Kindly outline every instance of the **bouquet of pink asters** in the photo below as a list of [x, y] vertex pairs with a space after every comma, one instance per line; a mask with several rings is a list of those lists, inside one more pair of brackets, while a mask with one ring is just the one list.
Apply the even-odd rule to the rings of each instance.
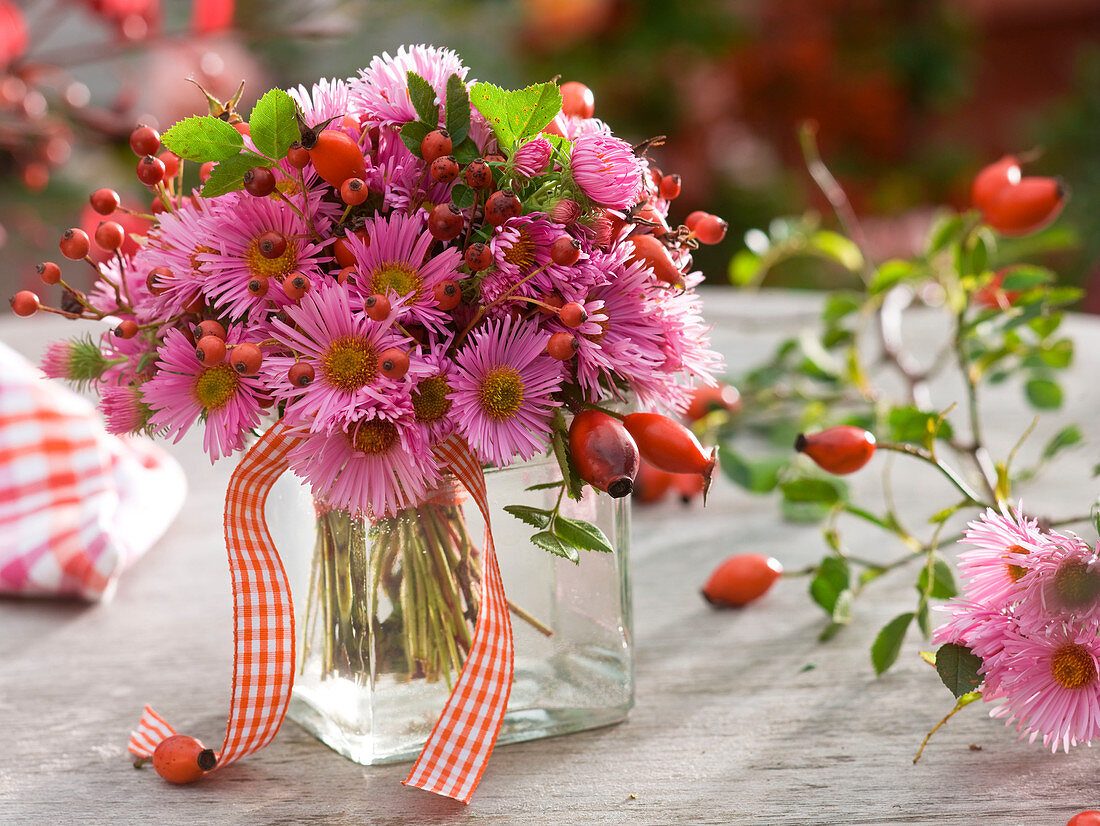
[[[141, 126], [131, 136], [140, 180], [153, 190], [155, 224], [132, 257], [120, 252], [125, 233], [106, 218], [93, 241], [113, 254], [87, 296], [68, 286], [54, 262], [40, 265], [41, 278], [64, 289], [60, 309], [46, 306], [31, 292], [16, 294], [12, 306], [20, 315], [42, 310], [110, 322], [105, 334], [53, 345], [44, 359], [46, 373], [95, 386], [110, 430], [120, 433], [145, 431], [178, 439], [197, 426], [212, 461], [242, 449], [267, 415], [278, 416], [302, 437], [288, 461], [321, 505], [316, 578], [332, 577], [335, 552], [357, 542], [348, 515], [366, 513], [375, 532], [410, 530], [401, 512], [428, 503], [411, 528], [428, 564], [405, 565], [403, 575], [374, 577], [398, 605], [409, 606], [408, 594], [439, 594], [430, 579], [464, 593], [419, 613], [451, 626], [459, 645], [410, 650], [433, 635], [412, 630], [405, 652], [413, 672], [444, 676], [461, 663], [477, 598], [468, 537], [458, 508], [437, 494], [446, 480], [431, 448], [458, 433], [484, 465], [501, 467], [551, 451], [562, 466], [561, 492], [577, 499], [585, 482], [619, 497], [629, 493], [640, 453], [671, 471], [710, 473], [715, 463], [679, 425], [654, 413], [621, 414], [625, 404], [683, 410], [694, 379], [710, 384], [721, 360], [710, 349], [689, 262], [696, 243], [721, 241], [726, 224], [711, 214], [693, 213], [682, 227], [667, 222], [680, 177], [661, 174], [645, 156], [651, 142], [634, 149], [593, 116], [592, 94], [581, 84], [542, 83], [516, 92], [466, 80], [468, 70], [452, 51], [415, 45], [375, 59], [356, 77], [264, 94], [245, 123], [232, 101], [210, 100], [211, 116], [185, 118], [163, 134]], [[598, 529], [555, 510], [513, 512], [536, 527], [535, 544], [577, 562], [579, 549], [611, 550]], [[338, 630], [366, 623], [365, 606], [334, 605], [324, 612]], [[86, 258], [91, 241], [79, 230], [69, 230], [60, 243], [66, 258]], [[330, 669], [355, 663], [350, 637], [325, 655]], [[117, 194], [105, 188], [93, 194], [92, 205], [107, 217], [119, 207]], [[396, 571], [401, 555], [371, 561]], [[385, 557], [387, 543], [374, 537], [372, 547]], [[336, 576], [358, 576], [342, 564]]]

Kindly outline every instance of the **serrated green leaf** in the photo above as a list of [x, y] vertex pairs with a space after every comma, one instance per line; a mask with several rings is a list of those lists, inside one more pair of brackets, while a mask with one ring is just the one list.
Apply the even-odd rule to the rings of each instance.
[[457, 206], [462, 209], [472, 206], [474, 202], [475, 196], [474, 190], [464, 184], [455, 184], [451, 190], [451, 201]]
[[410, 121], [402, 126], [399, 134], [402, 141], [413, 155], [419, 158], [423, 157], [421, 151], [421, 143], [426, 135], [433, 129], [422, 122], [414, 121]]
[[243, 176], [251, 169], [255, 167], [268, 167], [273, 163], [268, 159], [249, 151], [245, 151], [231, 158], [220, 162], [215, 165], [209, 178], [203, 186], [201, 193], [202, 197], [207, 198], [217, 197], [243, 188]]
[[439, 121], [439, 108], [436, 102], [436, 92], [426, 79], [410, 69], [406, 74], [410, 99], [417, 114], [421, 121], [429, 125], [430, 129], [437, 128]]
[[833, 260], [853, 273], [859, 272], [863, 265], [863, 256], [858, 246], [848, 238], [838, 233], [827, 230], [819, 230], [811, 235], [808, 241], [810, 246], [824, 256]]
[[221, 162], [231, 158], [239, 153], [243, 146], [243, 137], [236, 129], [225, 121], [209, 116], [192, 116], [177, 122], [162, 136], [162, 142], [179, 157], [201, 163], [210, 161]]
[[730, 262], [728, 273], [730, 281], [737, 286], [744, 286], [752, 282], [757, 276], [760, 270], [761, 260], [756, 254], [749, 250], [739, 250], [733, 257]]
[[537, 84], [520, 90], [508, 91], [489, 83], [475, 83], [470, 90], [470, 100], [486, 119], [492, 128], [504, 152], [510, 152], [516, 143], [529, 136], [537, 135], [561, 110], [561, 96], [556, 83]]
[[1030, 403], [1037, 409], [1056, 409], [1062, 406], [1063, 399], [1063, 393], [1059, 385], [1052, 380], [1041, 378], [1031, 378], [1025, 385], [1025, 393]]
[[816, 502], [826, 504], [833, 504], [844, 498], [845, 491], [840, 485], [829, 480], [805, 478], [782, 483], [780, 488], [785, 499], [792, 502]]
[[838, 557], [828, 556], [822, 560], [815, 575], [810, 584], [809, 591], [812, 598], [827, 614], [832, 615], [836, 606], [840, 594], [850, 587], [850, 570], [846, 562]]
[[531, 542], [542, 549], [559, 556], [566, 558], [575, 564], [579, 564], [579, 551], [574, 547], [565, 543], [551, 532], [543, 531], [532, 535]]
[[965, 646], [952, 643], [947, 643], [938, 649], [935, 656], [935, 666], [942, 681], [956, 699], [972, 693], [981, 685], [982, 681], [979, 671], [982, 665], [982, 660]]
[[463, 166], [467, 165], [481, 155], [478, 148], [471, 138], [467, 137], [461, 142], [453, 147], [452, 152], [457, 162]]
[[897, 616], [883, 627], [878, 634], [871, 647], [871, 658], [876, 674], [880, 675], [890, 668], [898, 657], [907, 630], [914, 617], [914, 612], [907, 612]]
[[527, 524], [540, 529], [545, 529], [549, 525], [552, 513], [550, 511], [530, 506], [518, 505], [506, 505], [504, 510]]
[[953, 571], [947, 561], [937, 554], [933, 558], [931, 577], [927, 566], [921, 569], [918, 579], [917, 587], [920, 592], [936, 599], [950, 599], [958, 594]]
[[292, 143], [300, 139], [300, 133], [297, 120], [297, 106], [289, 94], [282, 89], [274, 88], [264, 94], [254, 107], [249, 118], [250, 136], [257, 150], [273, 159], [282, 159]]
[[451, 137], [453, 145], [457, 146], [463, 142], [469, 133], [470, 121], [470, 102], [468, 92], [465, 84], [457, 74], [452, 74], [448, 79], [446, 92], [445, 111], [445, 126]]
[[1052, 459], [1060, 452], [1083, 442], [1085, 437], [1077, 425], [1068, 425], [1056, 433], [1048, 442], [1041, 453], [1044, 461]]
[[591, 523], [581, 520], [564, 517], [560, 515], [554, 520], [553, 531], [562, 541], [579, 549], [607, 553], [613, 553], [614, 549], [605, 535], [599, 527]]
[[556, 409], [551, 424], [551, 442], [553, 451], [566, 484], [568, 496], [575, 501], [580, 500], [584, 483], [577, 472], [571, 459], [568, 443], [568, 429], [563, 415], [560, 409]]

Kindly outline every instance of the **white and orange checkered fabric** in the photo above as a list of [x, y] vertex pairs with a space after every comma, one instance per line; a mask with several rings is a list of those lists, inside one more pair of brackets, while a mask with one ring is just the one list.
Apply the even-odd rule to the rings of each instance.
[[[234, 591], [236, 644], [231, 707], [224, 744], [218, 755], [219, 768], [263, 747], [273, 738], [286, 714], [294, 679], [295, 648], [293, 607], [287, 577], [264, 520], [264, 505], [271, 486], [286, 468], [286, 455], [298, 439], [279, 421], [246, 453], [232, 477], [226, 499], [225, 534]], [[484, 474], [465, 442], [454, 436], [434, 452], [465, 486], [485, 517], [486, 531], [482, 598], [471, 652], [439, 719], [405, 783], [468, 803], [491, 755], [508, 702], [513, 674], [513, 645], [511, 627], [491, 533]], [[176, 731], [148, 705], [137, 728], [131, 735], [129, 750], [137, 756], [150, 756], [160, 741]]]
[[89, 402], [43, 374], [11, 349], [0, 343], [0, 594], [75, 597], [92, 601], [111, 595], [121, 572], [157, 541], [180, 510], [186, 494], [186, 480], [177, 462], [147, 438], [120, 438], [107, 433], [97, 411]]

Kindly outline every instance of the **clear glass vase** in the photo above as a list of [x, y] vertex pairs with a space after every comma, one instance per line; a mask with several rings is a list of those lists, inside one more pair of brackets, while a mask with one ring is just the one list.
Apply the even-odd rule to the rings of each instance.
[[[289, 716], [339, 753], [364, 765], [415, 759], [433, 728], [466, 655], [479, 603], [484, 522], [479, 510], [454, 481], [445, 482], [428, 501], [393, 518], [375, 521], [313, 506], [308, 490], [287, 473], [268, 507], [268, 521], [292, 583], [298, 633], [298, 662]], [[497, 555], [510, 608], [515, 647], [514, 683], [498, 741], [503, 744], [597, 727], [624, 720], [634, 701], [631, 607], [628, 565], [629, 501], [596, 494], [589, 488], [581, 502], [564, 501], [562, 514], [599, 525], [616, 552], [582, 552], [579, 565], [531, 545], [532, 529], [502, 509], [510, 504], [552, 508], [557, 498], [557, 489], [525, 490], [561, 478], [552, 458], [485, 473]]]

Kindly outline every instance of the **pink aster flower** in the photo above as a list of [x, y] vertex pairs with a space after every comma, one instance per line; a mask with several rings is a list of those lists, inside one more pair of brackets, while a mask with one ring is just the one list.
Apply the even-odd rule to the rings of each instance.
[[[146, 285], [148, 274], [137, 259], [124, 256], [121, 261], [115, 256], [97, 265], [98, 276], [87, 298], [88, 302], [98, 310], [120, 317], [132, 318], [141, 323], [147, 323], [163, 317], [156, 309], [156, 302]], [[121, 309], [119, 299], [135, 311], [131, 314]]]
[[998, 686], [997, 693], [1006, 701], [991, 712], [991, 717], [1008, 717], [1006, 724], [1017, 720], [1017, 730], [1032, 743], [1041, 733], [1044, 746], [1051, 746], [1052, 751], [1089, 742], [1100, 733], [1100, 684], [1098, 680], [1098, 661], [1100, 642], [1094, 630], [1060, 625], [1043, 634], [1027, 635], [1011, 630], [1006, 631], [1002, 653], [988, 663], [987, 679]]
[[533, 178], [546, 169], [552, 155], [553, 147], [547, 139], [542, 137], [537, 137], [525, 143], [516, 149], [510, 161], [511, 167], [516, 174], [524, 178]]
[[[292, 303], [283, 290], [281, 280], [289, 275], [299, 272], [317, 284], [322, 274], [320, 265], [330, 260], [322, 245], [312, 240], [312, 232], [304, 220], [290, 208], [271, 198], [244, 196], [219, 198], [209, 218], [202, 225], [209, 244], [216, 252], [198, 254], [197, 259], [205, 263], [204, 293], [234, 321], [246, 315], [256, 319], [272, 309], [278, 309]], [[286, 250], [278, 258], [267, 258], [259, 251], [259, 237], [269, 231], [281, 232], [287, 240]], [[248, 287], [254, 279], [266, 279], [267, 294], [255, 295]]]
[[429, 209], [436, 204], [449, 202], [453, 183], [436, 183], [426, 176], [424, 162], [412, 154], [401, 139], [397, 129], [385, 127], [379, 130], [373, 151], [369, 154], [366, 182], [371, 191], [380, 193], [386, 206], [395, 211], [414, 212], [424, 206]]
[[1036, 521], [1026, 518], [1018, 508], [1002, 505], [1001, 513], [988, 509], [969, 525], [962, 542], [975, 548], [958, 555], [959, 573], [964, 580], [963, 592], [967, 600], [993, 607], [1003, 606], [1017, 599], [1021, 593], [1020, 580], [1027, 571], [1025, 558], [1031, 554], [1044, 553], [1047, 543]]
[[333, 506], [355, 512], [362, 511], [376, 518], [394, 515], [402, 509], [417, 504], [438, 481], [441, 474], [429, 447], [426, 429], [413, 421], [408, 400], [399, 403], [393, 399], [381, 399], [363, 410], [360, 418], [345, 423], [329, 432], [302, 431], [303, 440], [288, 454], [289, 466], [300, 476], [310, 483], [315, 496]]
[[1019, 555], [1019, 563], [1025, 570], [1019, 581], [1021, 622], [1029, 628], [1037, 627], [1058, 619], [1072, 620], [1078, 626], [1090, 628], [1095, 632], [1100, 626], [1100, 554], [1077, 535], [1051, 532], [1043, 537], [1045, 541], [1039, 554]]
[[[550, 256], [550, 245], [565, 233], [564, 228], [550, 222], [542, 212], [507, 220], [495, 230], [489, 242], [495, 266], [485, 273], [480, 285], [482, 303], [488, 304], [506, 294], [517, 297], [539, 298], [554, 290], [558, 281], [568, 281], [569, 272], [553, 263]], [[501, 312], [508, 308], [498, 304]]]
[[573, 143], [570, 160], [572, 178], [579, 188], [596, 203], [610, 207], [624, 209], [634, 205], [641, 195], [643, 170], [630, 145], [620, 139], [604, 134], [591, 134], [577, 138]]
[[145, 428], [152, 413], [151, 409], [144, 403], [142, 393], [137, 387], [130, 385], [106, 386], [100, 390], [100, 409], [103, 414], [108, 432], [115, 434], [137, 433]]
[[432, 444], [442, 443], [455, 429], [455, 422], [451, 412], [453, 401], [449, 398], [454, 367], [453, 362], [443, 355], [449, 345], [449, 339], [441, 342], [433, 342], [428, 352], [419, 354], [426, 367], [425, 374], [419, 378], [412, 390], [412, 402], [415, 420], [428, 430]]
[[350, 247], [357, 263], [351, 307], [361, 310], [363, 299], [375, 293], [403, 299], [395, 303], [391, 318], [403, 322], [412, 321], [433, 329], [442, 330], [450, 323], [450, 317], [439, 308], [433, 291], [435, 286], [446, 280], [456, 279], [463, 255], [456, 247], [449, 247], [429, 257], [429, 251], [435, 240], [424, 226], [420, 215], [409, 216], [396, 211], [387, 216], [376, 216], [367, 220], [364, 227], [370, 240], [368, 245], [354, 235], [348, 237]]
[[353, 111], [350, 99], [350, 88], [346, 80], [340, 79], [329, 79], [321, 78], [308, 89], [303, 85], [286, 90], [298, 105], [305, 123], [312, 126], [335, 118], [339, 119]]
[[454, 51], [423, 45], [401, 46], [393, 57], [387, 53], [374, 57], [368, 67], [359, 72], [359, 77], [350, 81], [352, 102], [373, 121], [385, 124], [403, 124], [418, 118], [408, 92], [407, 71], [414, 71], [426, 80], [436, 92], [438, 102], [445, 101], [447, 80], [453, 73], [465, 80], [468, 70]]
[[[287, 401], [286, 415], [289, 421], [302, 424], [314, 432], [325, 432], [360, 415], [362, 409], [380, 404], [388, 398], [402, 398], [411, 405], [411, 386], [430, 369], [410, 352], [410, 372], [400, 380], [388, 379], [380, 373], [379, 355], [390, 347], [407, 350], [411, 339], [395, 334], [393, 328], [394, 312], [387, 320], [379, 322], [352, 310], [345, 289], [330, 280], [309, 291], [297, 306], [288, 306], [284, 311], [294, 326], [278, 320], [272, 322], [273, 337], [301, 357], [277, 356], [265, 358], [263, 370], [267, 385], [275, 399]], [[314, 367], [314, 379], [305, 387], [291, 384], [287, 372], [296, 361], [303, 361]]]
[[73, 380], [75, 376], [73, 361], [76, 352], [75, 347], [77, 342], [70, 340], [57, 340], [50, 343], [43, 354], [40, 364], [41, 370], [50, 378]]
[[545, 353], [547, 335], [532, 322], [517, 321], [509, 317], [502, 320], [489, 322], [477, 329], [455, 356], [456, 369], [451, 382], [455, 418], [459, 429], [480, 459], [498, 467], [506, 467], [516, 456], [527, 460], [547, 448], [550, 415], [561, 404], [551, 397], [561, 387], [562, 365]]
[[144, 286], [150, 271], [158, 267], [166, 268], [165, 276], [157, 279], [158, 296], [153, 297], [152, 304], [156, 315], [163, 319], [179, 313], [198, 298], [204, 297], [210, 268], [202, 256], [219, 252], [209, 242], [210, 233], [206, 225], [216, 202], [210, 199], [196, 198], [194, 202], [189, 198], [184, 200], [177, 211], [160, 213], [155, 227], [149, 232], [146, 243], [134, 258], [134, 270]]
[[260, 423], [263, 390], [258, 377], [239, 375], [227, 361], [207, 367], [196, 357], [194, 345], [179, 330], [171, 329], [158, 350], [159, 359], [155, 377], [142, 386], [142, 397], [155, 412], [150, 421], [154, 428], [163, 429], [178, 442], [196, 421], [203, 421], [205, 429], [203, 444], [212, 461], [243, 448], [245, 434]]

